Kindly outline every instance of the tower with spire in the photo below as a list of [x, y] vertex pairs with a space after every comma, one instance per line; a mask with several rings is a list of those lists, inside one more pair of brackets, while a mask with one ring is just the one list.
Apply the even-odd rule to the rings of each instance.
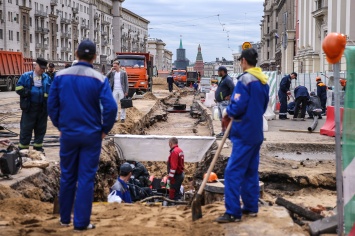
[[187, 66], [189, 66], [189, 61], [186, 57], [186, 51], [183, 47], [182, 41], [182, 37], [180, 35], [180, 44], [178, 49], [177, 50], [177, 54], [176, 52], [177, 57], [174, 64], [177, 69], [186, 69]]
[[202, 77], [204, 74], [204, 65], [201, 49], [200, 43], [198, 46], [198, 52], [196, 58], [196, 62], [194, 68], [195, 71], [199, 72]]

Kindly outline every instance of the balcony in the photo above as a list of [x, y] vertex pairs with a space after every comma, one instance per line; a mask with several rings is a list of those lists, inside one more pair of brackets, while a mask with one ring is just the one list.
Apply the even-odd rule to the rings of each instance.
[[78, 14], [79, 12], [79, 8], [78, 7], [74, 7], [72, 8], [73, 14]]
[[110, 25], [112, 23], [106, 20], [102, 20], [101, 24], [104, 25]]
[[57, 6], [58, 2], [58, 0], [50, 0], [50, 5], [53, 6]]
[[29, 25], [25, 24], [23, 26], [23, 30], [29, 30]]
[[41, 27], [35, 27], [35, 33], [42, 33], [43, 28]]
[[109, 34], [105, 31], [102, 31], [101, 34], [103, 36], [107, 36]]
[[94, 20], [99, 20], [99, 17], [97, 13], [94, 15]]
[[99, 39], [94, 39], [94, 43], [96, 44], [100, 44], [100, 43]]
[[327, 1], [323, 0], [320, 0], [316, 1], [316, 10], [312, 12], [313, 17], [316, 18], [320, 18], [326, 16], [328, 12], [328, 8]]
[[102, 40], [101, 46], [102, 45], [103, 46], [107, 46], [108, 44], [108, 40]]
[[71, 33], [69, 32], [62, 32], [61, 37], [61, 38], [65, 38], [70, 39], [71, 37]]
[[68, 47], [61, 47], [61, 52], [69, 52], [72, 50]]
[[88, 40], [90, 39], [86, 37], [83, 37], [81, 40], [81, 41]]
[[35, 48], [37, 49], [44, 50], [48, 50], [48, 44], [38, 43], [36, 43]]
[[66, 24], [70, 24], [71, 20], [69, 18], [61, 17], [60, 22], [61, 23]]
[[49, 29], [47, 28], [42, 28], [42, 33], [44, 34], [48, 34], [49, 33]]
[[98, 32], [99, 30], [98, 26], [97, 28], [96, 26], [94, 29], [94, 32]]
[[24, 43], [24, 48], [29, 48], [29, 43]]
[[85, 24], [87, 23], [82, 23], [80, 27], [81, 29], [85, 29], [88, 30], [89, 29], [89, 25]]
[[45, 12], [40, 10], [35, 10], [35, 15], [34, 13], [35, 17], [39, 17], [44, 18], [48, 16], [49, 15]]

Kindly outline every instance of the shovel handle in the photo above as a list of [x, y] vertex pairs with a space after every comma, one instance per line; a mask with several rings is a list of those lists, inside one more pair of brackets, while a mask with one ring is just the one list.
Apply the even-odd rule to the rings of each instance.
[[207, 181], [208, 180], [211, 173], [219, 156], [226, 140], [229, 135], [230, 131], [233, 122], [233, 118], [229, 123], [224, 134], [221, 142], [208, 169], [207, 174], [206, 174], [200, 187], [197, 194], [200, 195], [202, 194], [204, 188], [205, 188]]

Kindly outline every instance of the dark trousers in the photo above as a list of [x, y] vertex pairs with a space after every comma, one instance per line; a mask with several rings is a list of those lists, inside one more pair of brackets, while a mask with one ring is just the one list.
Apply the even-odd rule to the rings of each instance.
[[300, 110], [299, 106], [301, 105], [302, 107], [301, 114], [301, 118], [305, 118], [306, 109], [308, 98], [306, 96], [302, 96], [297, 98], [296, 97], [295, 105], [295, 109], [294, 118], [298, 118], [299, 108]]
[[286, 118], [287, 116], [287, 93], [285, 93], [279, 90], [278, 94], [279, 98], [280, 105], [279, 118]]
[[319, 100], [321, 100], [321, 105], [323, 113], [327, 112], [326, 111], [326, 106], [327, 98], [323, 98]]
[[59, 204], [60, 202], [60, 217], [62, 223], [70, 223], [72, 207], [74, 206], [74, 227], [86, 227], [90, 224], [90, 220], [94, 191], [94, 185], [96, 172], [98, 168], [102, 140], [100, 132], [86, 137], [77, 136], [73, 136], [63, 133], [60, 139], [60, 166], [61, 170]]
[[174, 91], [173, 90], [173, 83], [168, 83], [169, 91], [170, 92]]
[[237, 218], [241, 218], [242, 212], [240, 202], [240, 196], [242, 197], [243, 205], [243, 209], [250, 212], [257, 213], [258, 211], [259, 187], [259, 178], [258, 171], [260, 154], [259, 154], [261, 143], [253, 144], [245, 144], [238, 140], [235, 140], [233, 144], [232, 152], [227, 164], [224, 175], [225, 179], [225, 201], [226, 213], [231, 215]]
[[47, 110], [41, 105], [36, 104], [32, 104], [28, 112], [22, 112], [20, 124], [20, 141], [19, 145], [20, 149], [28, 149], [32, 138], [32, 133], [34, 130], [34, 149], [41, 149], [43, 146], [43, 140], [46, 133], [47, 125], [47, 116], [48, 118]]
[[175, 174], [174, 178], [172, 180], [171, 178], [169, 193], [169, 198], [172, 200], [177, 200], [181, 198], [180, 189], [184, 179], [184, 173], [180, 174]]

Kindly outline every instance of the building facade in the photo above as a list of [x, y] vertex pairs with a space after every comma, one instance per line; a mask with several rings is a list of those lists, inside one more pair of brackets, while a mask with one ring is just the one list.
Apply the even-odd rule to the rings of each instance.
[[176, 59], [174, 63], [175, 67], [175, 68], [180, 69], [186, 69], [189, 65], [189, 61], [186, 57], [186, 51], [183, 47], [182, 43], [182, 39], [180, 39], [180, 44], [179, 48], [176, 51]]
[[148, 49], [147, 49], [150, 54], [154, 55], [154, 59], [155, 67], [156, 65], [158, 71], [171, 71], [172, 67], [172, 56], [173, 56], [172, 52], [166, 49], [165, 48], [166, 44], [160, 39], [153, 38], [149, 38], [148, 41]]
[[215, 63], [213, 62], [205, 62], [204, 65], [204, 73], [203, 77], [206, 77], [211, 78], [214, 74], [215, 76]]
[[297, 0], [265, 0], [264, 5], [264, 15], [260, 25], [261, 27], [261, 37], [259, 61], [261, 69], [268, 71], [279, 71], [279, 73], [288, 73], [293, 71], [293, 60], [295, 55], [296, 31], [296, 18], [297, 14], [296, 7]]
[[195, 71], [199, 72], [201, 76], [204, 76], [204, 64], [202, 54], [201, 47], [199, 44], [198, 48], [198, 52], [196, 57], [196, 61], [194, 67], [194, 71]]
[[[54, 62], [62, 66], [65, 62], [69, 62], [75, 59], [75, 51], [79, 43], [85, 39], [89, 39], [96, 43], [98, 56], [95, 63], [102, 65], [102, 70], [106, 70], [107, 65], [115, 58], [116, 52], [123, 51], [121, 47], [127, 47], [127, 51], [146, 51], [145, 39], [147, 39], [149, 21], [121, 7], [124, 0], [12, 0], [2, 0], [0, 4], [0, 50], [15, 51], [19, 51], [23, 52], [24, 56], [32, 58], [41, 57]], [[127, 36], [123, 41], [122, 35]]]
[[[322, 43], [328, 32], [335, 32], [345, 34], [347, 37], [347, 45], [354, 45], [355, 37], [355, 17], [353, 13], [355, 10], [355, 2], [351, 0], [338, 1], [336, 0], [316, 0], [314, 1], [298, 0], [297, 4], [298, 20], [296, 36], [297, 34], [297, 51], [294, 62], [295, 71], [296, 70], [302, 73], [311, 73], [332, 71], [332, 67], [326, 60], [325, 55], [321, 47]], [[346, 70], [345, 58], [343, 57], [341, 61], [341, 69], [342, 71]]]

